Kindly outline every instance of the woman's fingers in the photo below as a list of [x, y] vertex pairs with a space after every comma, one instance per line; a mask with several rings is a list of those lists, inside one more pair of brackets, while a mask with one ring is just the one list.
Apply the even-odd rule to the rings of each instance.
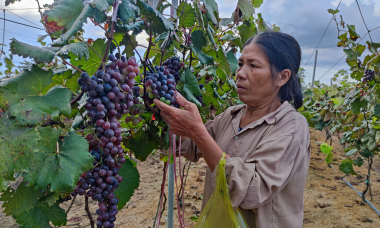
[[175, 98], [177, 102], [179, 105], [187, 110], [190, 109], [191, 105], [191, 102], [187, 101], [178, 91], [175, 91]]
[[154, 98], [154, 103], [161, 111], [162, 112], [169, 112], [169, 110], [173, 107], [171, 107], [163, 102], [159, 101], [161, 100], [155, 99]]
[[160, 110], [161, 111], [160, 115], [164, 118], [165, 118], [165, 119], [169, 117], [169, 115], [174, 113], [177, 109], [177, 108], [172, 107], [157, 99], [154, 99], [154, 103]]

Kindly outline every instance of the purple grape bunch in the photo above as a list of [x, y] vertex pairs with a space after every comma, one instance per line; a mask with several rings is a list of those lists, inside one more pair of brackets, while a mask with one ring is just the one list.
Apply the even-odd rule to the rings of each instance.
[[375, 76], [375, 71], [371, 69], [366, 69], [364, 70], [363, 83], [366, 83], [374, 80]]
[[118, 198], [113, 194], [123, 179], [118, 173], [123, 163], [126, 163], [125, 153], [121, 145], [123, 138], [119, 120], [126, 114], [131, 114], [135, 120], [132, 124], [136, 125], [142, 121], [141, 117], [135, 117], [135, 115], [142, 114], [144, 106], [140, 97], [140, 87], [136, 85], [135, 79], [139, 72], [138, 64], [135, 57], [126, 58], [118, 53], [116, 55], [110, 54], [109, 57], [110, 62], [105, 67], [105, 71], [99, 70], [91, 77], [85, 72], [81, 74], [78, 83], [81, 87], [82, 92], [87, 93], [89, 97], [84, 107], [87, 111], [86, 115], [90, 120], [87, 124], [95, 129], [95, 135], [89, 134], [86, 138], [89, 142], [91, 155], [94, 156], [93, 168], [82, 174], [72, 195], [85, 195], [99, 202], [99, 207], [96, 211], [97, 215], [97, 227], [112, 228], [116, 219]]
[[180, 61], [177, 57], [172, 57], [164, 62], [162, 66], [155, 66], [156, 72], [151, 72], [147, 73], [144, 81], [146, 90], [145, 97], [149, 105], [153, 103], [153, 99], [158, 99], [170, 106], [176, 107], [178, 108], [179, 106], [175, 98], [176, 85], [180, 78], [179, 73], [181, 69], [184, 65], [184, 63]]

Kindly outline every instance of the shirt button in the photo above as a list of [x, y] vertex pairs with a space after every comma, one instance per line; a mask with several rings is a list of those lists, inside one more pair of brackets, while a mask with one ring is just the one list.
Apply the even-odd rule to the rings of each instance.
[[238, 136], [235, 136], [236, 141], [238, 138]]

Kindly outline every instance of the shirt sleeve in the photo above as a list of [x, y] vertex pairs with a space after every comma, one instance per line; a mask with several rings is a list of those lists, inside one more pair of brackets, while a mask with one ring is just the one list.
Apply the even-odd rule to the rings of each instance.
[[[291, 135], [286, 135], [258, 146], [254, 152], [249, 155], [245, 162], [241, 157], [228, 158], [225, 166], [226, 176], [232, 204], [234, 208], [239, 206], [244, 209], [255, 209], [265, 204], [270, 201], [284, 188], [296, 169], [295, 164], [296, 157], [303, 156], [307, 156], [307, 145], [300, 145], [300, 140]], [[213, 178], [215, 173], [214, 171]]]
[[[186, 158], [192, 162], [198, 162], [198, 161], [202, 156], [201, 152], [200, 151], [194, 142], [189, 138], [188, 138], [182, 142], [181, 145], [181, 155], [182, 155]], [[215, 140], [214, 127], [215, 120], [211, 120], [206, 123], [205, 126], [207, 130], [212, 137]]]

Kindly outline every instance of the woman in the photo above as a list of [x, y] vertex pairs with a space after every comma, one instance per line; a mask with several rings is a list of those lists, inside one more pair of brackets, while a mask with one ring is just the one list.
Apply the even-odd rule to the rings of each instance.
[[[297, 74], [300, 65], [301, 51], [298, 42], [292, 37], [286, 34], [278, 32], [266, 32], [257, 35], [249, 40], [244, 46], [239, 61], [239, 67], [236, 73], [236, 82], [239, 99], [245, 104], [231, 107], [204, 125], [197, 108], [194, 104], [187, 101], [178, 93], [176, 95], [177, 103], [186, 110], [175, 109], [155, 99], [155, 103], [161, 111], [161, 115], [169, 125], [172, 132], [185, 138], [181, 150], [186, 158], [192, 161], [198, 161], [200, 157], [204, 158], [208, 166], [206, 177], [202, 210], [213, 192], [215, 180], [213, 171], [225, 151], [227, 160], [225, 168], [227, 181], [233, 207], [240, 207], [245, 218], [250, 227], [284, 227], [289, 228], [302, 227], [303, 221], [303, 196], [310, 157], [310, 139], [308, 125], [306, 119], [294, 109], [302, 107], [302, 97], [300, 80]], [[293, 103], [294, 107], [289, 102]]]

